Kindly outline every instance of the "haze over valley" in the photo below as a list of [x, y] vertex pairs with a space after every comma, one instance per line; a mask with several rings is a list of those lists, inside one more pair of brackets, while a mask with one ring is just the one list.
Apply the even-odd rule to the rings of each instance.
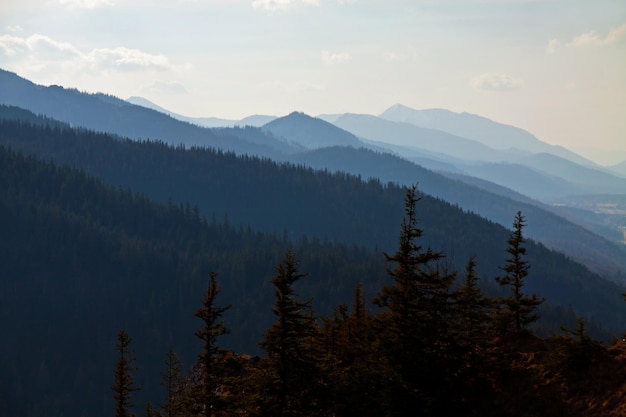
[[0, 375], [0, 417], [104, 416], [199, 417], [504, 416], [620, 417], [626, 414], [626, 121], [626, 6], [614, 1], [300, 0], [164, 1], [96, 0], [7, 0], [0, 8]]

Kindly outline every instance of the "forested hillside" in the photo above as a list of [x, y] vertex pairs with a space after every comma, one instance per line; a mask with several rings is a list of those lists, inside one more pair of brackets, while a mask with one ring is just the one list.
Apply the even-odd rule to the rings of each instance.
[[[144, 193], [150, 198], [165, 203], [197, 205], [199, 215], [220, 221], [226, 218], [231, 224], [283, 235], [294, 241], [303, 236], [360, 245], [379, 252], [392, 250], [397, 241], [396, 230], [401, 213], [402, 188], [391, 184], [384, 186], [374, 180], [365, 182], [354, 176], [315, 171], [311, 169], [199, 148], [175, 148], [161, 143], [120, 140], [107, 135], [64, 127], [38, 127], [18, 122], [2, 121], [0, 141], [12, 147], [82, 169], [108, 183]], [[619, 295], [619, 288], [558, 253], [531, 242], [529, 252], [533, 273], [527, 284], [530, 291], [537, 291], [547, 298], [551, 305], [574, 309], [577, 313], [586, 315], [608, 329], [620, 329], [625, 313]], [[478, 273], [491, 278], [499, 273], [498, 265], [502, 257], [507, 229], [444, 202], [425, 195], [420, 202], [420, 219], [425, 229], [425, 243], [448, 254], [448, 260], [459, 271], [468, 258], [475, 255], [478, 260]]]
[[[626, 283], [626, 248], [615, 243], [623, 238], [616, 227], [607, 227], [597, 233], [605, 233], [612, 242], [593, 233], [586, 229], [555, 214], [558, 209], [549, 207], [496, 185], [476, 178], [437, 173], [390, 154], [382, 154], [366, 149], [352, 149], [344, 147], [327, 147], [297, 154], [291, 157], [292, 161], [310, 166], [316, 169], [326, 169], [332, 172], [345, 172], [367, 178], [379, 178], [383, 183], [392, 182], [408, 186], [418, 178], [421, 190], [427, 194], [437, 197], [503, 225], [510, 224], [510, 213], [519, 210], [523, 211], [528, 221], [527, 236], [551, 248], [564, 253], [587, 266], [592, 270], [619, 283]], [[468, 187], [469, 182], [477, 185]]]
[[292, 246], [313, 278], [300, 288], [316, 299], [315, 308], [330, 312], [338, 300], [350, 299], [354, 284], [360, 279], [369, 295], [382, 283], [384, 268], [382, 256], [353, 246], [308, 240], [291, 243], [279, 236], [265, 235], [215, 222], [207, 223], [191, 206], [155, 205], [144, 196], [106, 186], [97, 180], [73, 169], [61, 168], [0, 148], [0, 245], [1, 259], [0, 323], [4, 335], [0, 350], [0, 415], [109, 415], [112, 408], [110, 388], [116, 332], [124, 326], [136, 336], [136, 348], [142, 352], [139, 383], [143, 388], [141, 396], [159, 397], [158, 375], [165, 352], [173, 346], [188, 366], [199, 347], [192, 334], [201, 325], [193, 316], [211, 271], [219, 272], [224, 298], [234, 305], [226, 316], [234, 331], [224, 344], [238, 351], [257, 353], [256, 344], [271, 318], [271, 279], [275, 266], [288, 246]]
[[[460, 181], [454, 181], [393, 155], [362, 149], [343, 147], [324, 148], [306, 152], [295, 152], [299, 145], [289, 138], [293, 153], [281, 156], [280, 160], [284, 160], [318, 169], [351, 173], [366, 179], [372, 177], [380, 180], [384, 184], [389, 181], [403, 185], [409, 185], [419, 182], [421, 190], [505, 226], [509, 226], [511, 213], [521, 209], [529, 219], [528, 236], [590, 268], [594, 272], [620, 283], [624, 280], [624, 272], [626, 268], [626, 250], [582, 228], [528, 202], [504, 197], [495, 192], [488, 192]], [[163, 166], [150, 168], [159, 170], [158, 174], [126, 171], [148, 168], [148, 164], [142, 162], [136, 167], [119, 167], [116, 160], [106, 163], [110, 151], [104, 151], [100, 167], [94, 174], [104, 175], [116, 183], [144, 190], [150, 186], [149, 196], [166, 202], [170, 191], [176, 193], [175, 201], [195, 201], [206, 197], [201, 193], [193, 193], [190, 187], [174, 185], [171, 190], [159, 188], [159, 183], [167, 185], [180, 180], [186, 184], [195, 182], [201, 187], [206, 187], [207, 178], [201, 178], [203, 172], [215, 176], [214, 172], [206, 167], [196, 167], [192, 179], [184, 178], [187, 167], [177, 168], [176, 178]], [[302, 135], [309, 137], [302, 143], [315, 142], [315, 137], [331, 132], [334, 138], [341, 131], [320, 120], [303, 115], [295, 114], [278, 120], [281, 125], [287, 125], [289, 132], [297, 130], [296, 122], [304, 120]], [[41, 147], [42, 156], [46, 158], [54, 155], [64, 161], [81, 166], [88, 163], [94, 167], [93, 156], [84, 143], [77, 151], [74, 145], [66, 144], [67, 148], [59, 149], [55, 142], [47, 143], [49, 154]], [[243, 213], [253, 207], [228, 200], [233, 191], [229, 191], [224, 197], [210, 202], [219, 215], [240, 216], [262, 218], [254, 213]], [[8, 106], [0, 106], [0, 118], [27, 120], [50, 125], [53, 121], [35, 117], [32, 113]], [[225, 130], [231, 134], [241, 138], [246, 142], [264, 144], [268, 138], [257, 129], [248, 127]], [[282, 224], [276, 224], [270, 210], [255, 227], [273, 231], [278, 227], [291, 227], [288, 221]], [[371, 236], [359, 236], [359, 242], [368, 245], [375, 240], [378, 246], [380, 238]], [[29, 141], [40, 141], [42, 135], [35, 133], [29, 136]], [[304, 233], [317, 232], [327, 226], [322, 224], [320, 228], [308, 228]], [[335, 222], [330, 228], [332, 235], [341, 230]], [[393, 243], [394, 236], [387, 234], [387, 246]], [[89, 144], [94, 149], [99, 149], [100, 144]], [[88, 154], [84, 155], [75, 154], [81, 149]], [[243, 194], [236, 194], [235, 200], [242, 198]], [[303, 227], [303, 222], [297, 222], [296, 227]], [[339, 238], [354, 238], [345, 234]], [[248, 194], [252, 198], [260, 199], [254, 194]], [[248, 185], [244, 184], [236, 189], [243, 189]], [[57, 124], [61, 129], [68, 125]], [[352, 136], [344, 131], [343, 136]], [[12, 144], [19, 147], [27, 144]], [[72, 139], [82, 141], [79, 137]], [[307, 208], [316, 207], [309, 204]]]
[[[299, 261], [297, 268], [310, 275], [295, 287], [307, 299], [312, 296], [315, 311], [328, 317], [340, 303], [349, 303], [357, 281], [363, 284], [363, 308], [380, 311], [368, 302], [389, 282], [382, 253], [314, 238], [291, 242], [279, 235], [265, 235], [214, 220], [207, 222], [194, 205], [174, 203], [159, 205], [132, 191], [108, 186], [78, 170], [53, 165], [0, 147], [0, 215], [3, 291], [0, 295], [0, 316], [5, 333], [0, 353], [2, 370], [0, 411], [8, 415], [108, 415], [114, 407], [110, 388], [115, 357], [115, 335], [122, 326], [134, 336], [133, 347], [138, 357], [136, 379], [141, 388], [134, 396], [138, 404], [161, 400], [164, 394], [159, 384], [166, 352], [173, 347], [187, 368], [193, 364], [201, 345], [192, 335], [202, 325], [192, 314], [200, 305], [210, 270], [218, 272], [221, 286], [220, 301], [233, 306], [223, 317], [233, 333], [219, 341], [223, 346], [247, 353], [258, 353], [257, 346], [271, 322], [272, 289], [270, 282], [287, 248], [291, 246]], [[585, 285], [586, 296], [592, 292], [607, 306], [620, 298], [620, 289], [588, 274], [596, 286]], [[536, 327], [540, 332], [555, 331], [559, 320], [572, 322], [573, 313], [548, 307]], [[366, 185], [398, 199], [393, 205], [400, 216], [393, 222], [396, 236], [402, 213], [402, 188], [371, 183]], [[561, 296], [585, 298], [574, 289], [583, 282], [559, 276], [538, 275], [548, 280], [559, 279]], [[537, 283], [537, 272], [547, 271], [536, 253], [528, 259], [536, 261], [528, 285], [547, 295], [545, 283]], [[502, 230], [502, 241], [494, 244], [495, 266], [504, 264], [507, 232]], [[337, 187], [352, 178], [304, 171], [301, 178], [333, 177]], [[424, 209], [438, 202], [423, 196], [416, 207], [420, 219]], [[451, 406], [476, 406], [467, 400], [454, 399]], [[483, 276], [482, 284], [493, 290], [493, 277]], [[560, 267], [567, 264], [564, 258], [551, 254]], [[546, 251], [528, 242], [529, 251]], [[623, 304], [614, 304], [613, 313], [624, 310]], [[445, 257], [446, 272], [455, 276]], [[240, 160], [222, 155], [229, 164]], [[340, 315], [326, 325], [340, 324]], [[567, 406], [558, 401], [549, 410]], [[392, 407], [386, 401], [376, 407]], [[101, 140], [114, 140], [104, 136], [94, 135]], [[143, 143], [160, 149], [164, 145]], [[534, 381], [526, 375], [524, 385]], [[266, 169], [280, 169], [270, 163]], [[508, 402], [497, 405], [509, 409]], [[522, 401], [512, 407], [525, 407]], [[557, 297], [548, 296], [548, 304]]]

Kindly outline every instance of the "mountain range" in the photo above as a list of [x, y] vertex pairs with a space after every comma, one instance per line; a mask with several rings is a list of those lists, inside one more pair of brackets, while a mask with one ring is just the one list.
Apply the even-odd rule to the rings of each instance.
[[133, 96], [126, 99], [129, 103], [151, 109], [168, 115], [175, 119], [191, 123], [199, 126], [212, 128], [213, 127], [224, 127], [247, 126], [252, 126], [259, 127], [271, 121], [276, 118], [275, 116], [261, 115], [252, 115], [239, 120], [225, 119], [213, 117], [190, 117], [181, 115], [170, 111], [142, 97]]
[[[468, 259], [475, 256], [480, 285], [490, 295], [502, 295], [493, 277], [502, 275], [511, 223], [517, 210], [525, 214], [527, 259], [531, 267], [523, 290], [546, 298], [534, 331], [549, 336], [585, 316], [588, 333], [605, 341], [621, 336], [625, 317], [626, 250], [620, 243], [626, 195], [606, 191], [620, 188], [620, 177], [568, 155], [527, 149], [539, 145], [519, 131], [519, 147], [500, 149], [450, 131], [368, 115], [309, 116], [299, 112], [262, 121], [262, 126], [240, 125], [206, 128], [194, 121], [102, 94], [89, 94], [56, 86], [43, 88], [6, 71], [0, 71], [0, 250], [0, 282], [0, 323], [5, 331], [0, 356], [0, 415], [108, 415], [113, 406], [111, 391], [116, 331], [123, 326], [132, 333], [138, 360], [139, 405], [163, 396], [158, 381], [167, 347], [175, 347], [186, 365], [194, 363], [200, 343], [193, 335], [200, 325], [192, 313], [200, 304], [209, 271], [218, 271], [223, 290], [219, 301], [233, 306], [223, 318], [233, 331], [224, 341], [227, 347], [256, 355], [260, 338], [272, 319], [270, 282], [277, 262], [288, 247], [295, 250], [308, 277], [296, 290], [305, 297], [312, 297], [316, 313], [328, 316], [339, 313], [359, 281], [369, 303], [389, 277], [384, 254], [393, 253], [402, 223], [404, 186], [418, 183], [417, 213], [422, 234], [420, 244], [446, 255], [441, 267], [461, 274]], [[500, 167], [535, 176], [534, 181], [552, 180], [569, 191], [541, 200], [468, 173], [467, 166]], [[395, 144], [383, 135], [368, 138], [340, 127], [340, 120], [368, 120], [372, 127], [385, 125], [390, 138], [402, 131], [414, 132], [415, 147], [410, 136], [396, 136]], [[483, 150], [495, 160], [466, 160], [471, 149]], [[446, 140], [468, 151], [451, 157]], [[560, 178], [562, 171], [582, 178]], [[585, 194], [597, 184], [604, 189]]]
[[[516, 208], [522, 208], [529, 218], [528, 236], [581, 262], [596, 271], [619, 281], [626, 270], [626, 257], [620, 223], [621, 207], [614, 213], [595, 213], [588, 207], [567, 210], [569, 195], [626, 193], [626, 180], [601, 170], [571, 152], [545, 144], [521, 129], [499, 124], [477, 116], [463, 114], [453, 123], [455, 113], [439, 110], [419, 112], [399, 105], [394, 106], [380, 116], [347, 114], [315, 118], [298, 112], [279, 118], [274, 118], [261, 126], [206, 128], [176, 119], [170, 115], [103, 94], [86, 94], [56, 86], [43, 88], [6, 71], [0, 71], [0, 103], [17, 106], [79, 126], [135, 139], [156, 139], [175, 145], [204, 146], [240, 154], [268, 157], [278, 161], [300, 163], [320, 169], [349, 172], [367, 179], [372, 178], [404, 184], [419, 183], [422, 190], [506, 226]], [[495, 149], [478, 140], [482, 136], [489, 138], [483, 141], [493, 144], [497, 137], [509, 137]], [[455, 135], [465, 126], [474, 139]], [[533, 153], [532, 149], [555, 150], [561, 154]], [[448, 131], [433, 129], [447, 126]], [[432, 127], [415, 126], [418, 122]], [[559, 205], [549, 204], [557, 199]]]

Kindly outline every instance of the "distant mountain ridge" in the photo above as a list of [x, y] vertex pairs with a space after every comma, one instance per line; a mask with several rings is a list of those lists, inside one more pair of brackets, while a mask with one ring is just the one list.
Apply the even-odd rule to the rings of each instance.
[[136, 140], [149, 138], [176, 145], [212, 147], [241, 154], [252, 154], [270, 156], [295, 151], [286, 142], [265, 134], [260, 130], [246, 131], [244, 135], [240, 134], [244, 128], [229, 128], [209, 129], [175, 119], [170, 116], [149, 108], [132, 104], [119, 98], [100, 93], [89, 94], [57, 86], [44, 87], [33, 83], [13, 73], [0, 69], [0, 104], [12, 105], [29, 110], [37, 114], [44, 114], [58, 120], [97, 131], [113, 133]]
[[444, 158], [448, 157], [469, 159], [482, 161], [505, 160], [509, 158], [508, 151], [495, 150], [477, 141], [458, 136], [439, 130], [419, 127], [409, 123], [389, 121], [375, 116], [347, 113], [335, 120], [334, 124], [362, 138], [406, 147], [428, 153], [437, 153]]
[[198, 125], [199, 126], [212, 128], [221, 127], [249, 126], [260, 127], [276, 118], [275, 116], [263, 115], [254, 115], [248, 116], [240, 120], [232, 119], [227, 119], [212, 117], [190, 117], [181, 115], [170, 111], [142, 97], [133, 96], [126, 99], [126, 101], [132, 104], [152, 109], [168, 115], [176, 119]]
[[300, 112], [294, 112], [284, 117], [278, 118], [264, 125], [263, 129], [271, 132], [275, 135], [295, 142], [303, 146], [308, 149], [312, 149], [331, 146], [345, 146], [360, 147], [365, 145], [356, 136], [336, 126], [321, 119], [312, 117]]
[[519, 149], [526, 152], [539, 153], [545, 152], [554, 154], [583, 165], [596, 166], [593, 162], [563, 147], [547, 144], [525, 130], [493, 121], [484, 117], [468, 113], [457, 113], [442, 109], [433, 109], [417, 110], [397, 103], [378, 116], [384, 119], [394, 121], [409, 123], [417, 126], [440, 130], [478, 141], [495, 149]]
[[[0, 72], [0, 102], [25, 100], [31, 107], [44, 109], [51, 112], [32, 110], [53, 117], [55, 111], [63, 113], [67, 108], [80, 110], [79, 117], [69, 117], [69, 122], [76, 126], [83, 126], [100, 131], [107, 131], [123, 136], [123, 132], [133, 132], [130, 138], [163, 140], [168, 143], [210, 147], [239, 154], [254, 155], [287, 162], [308, 163], [302, 153], [308, 150], [320, 150], [325, 147], [348, 146], [354, 148], [344, 154], [341, 163], [345, 166], [316, 165], [319, 169], [345, 170], [368, 179], [373, 167], [387, 164], [384, 153], [389, 152], [429, 168], [457, 175], [456, 179], [472, 185], [454, 192], [449, 189], [430, 189], [429, 192], [455, 204], [466, 204], [455, 195], [478, 194], [481, 188], [505, 195], [510, 195], [501, 188], [505, 185], [516, 191], [526, 191], [527, 196], [539, 191], [546, 197], [555, 192], [577, 194], [598, 191], [592, 185], [585, 189], [573, 182], [522, 165], [465, 162], [444, 153], [450, 147], [458, 152], [466, 143], [483, 155], [490, 153], [500, 155], [510, 152], [492, 149], [478, 142], [441, 131], [422, 128], [406, 123], [394, 122], [370, 115], [341, 115], [336, 118], [353, 118], [358, 121], [373, 121], [386, 128], [365, 130], [367, 134], [377, 133], [377, 140], [363, 140], [347, 130], [313, 117], [297, 112], [265, 124], [263, 128], [204, 128], [176, 120], [165, 114], [102, 94], [87, 94], [58, 87], [40, 87], [9, 72]], [[425, 146], [434, 142], [441, 152], [385, 143], [399, 125], [401, 131], [420, 132]], [[605, 243], [593, 245], [593, 251], [583, 251], [572, 241], [568, 250], [556, 241], [564, 239], [554, 235], [550, 237], [545, 235], [537, 238], [579, 260], [597, 258], [595, 248], [602, 247]], [[510, 220], [508, 216], [495, 213], [491, 206], [502, 204], [510, 208], [510, 204], [492, 195], [484, 199], [492, 202], [488, 205], [480, 204], [468, 208], [486, 218], [507, 226]], [[356, 167], [359, 156], [356, 148], [376, 149], [368, 166]], [[624, 254], [616, 254], [608, 269], [614, 272], [616, 263], [622, 265], [616, 269], [624, 270]], [[503, 183], [508, 169], [512, 180], [534, 179], [525, 184]], [[473, 173], [477, 178], [494, 181], [494, 187], [468, 178]], [[422, 172], [401, 183], [407, 184], [421, 182]], [[458, 146], [441, 146], [437, 141], [452, 139]], [[392, 176], [394, 168], [387, 166], [390, 175], [379, 177], [384, 180], [399, 181]], [[100, 113], [106, 115], [106, 119], [92, 123], [90, 118]], [[36, 98], [21, 97], [10, 90], [17, 89]], [[614, 247], [598, 258], [611, 257]], [[70, 106], [54, 106], [58, 99]], [[601, 236], [612, 239], [612, 229]], [[404, 139], [411, 141], [415, 137], [408, 133]], [[459, 156], [466, 156], [471, 152], [463, 150]], [[395, 164], [402, 164], [403, 160], [395, 159]], [[591, 242], [592, 238], [584, 238], [584, 242]], [[164, 140], [166, 132], [171, 140]], [[480, 169], [487, 173], [481, 176]]]
[[[346, 113], [340, 116], [324, 116], [334, 124], [354, 134], [367, 142], [383, 147], [387, 144], [391, 151], [416, 163], [423, 164], [432, 169], [473, 176], [517, 191], [544, 202], [553, 201], [569, 196], [587, 194], [616, 193], [626, 193], [626, 179], [616, 176], [584, 159], [583, 163], [575, 162], [582, 159], [571, 152], [541, 142], [523, 130], [500, 124], [472, 115], [462, 115], [438, 109], [431, 114], [444, 115], [449, 119], [459, 118], [479, 121], [487, 136], [496, 137], [500, 131], [509, 131], [520, 138], [518, 148], [495, 149], [476, 139], [469, 139], [436, 129], [420, 127], [412, 123], [388, 120], [378, 116]], [[395, 106], [395, 110], [402, 109], [400, 116], [417, 112], [404, 106]], [[540, 153], [532, 149], [543, 149]]]

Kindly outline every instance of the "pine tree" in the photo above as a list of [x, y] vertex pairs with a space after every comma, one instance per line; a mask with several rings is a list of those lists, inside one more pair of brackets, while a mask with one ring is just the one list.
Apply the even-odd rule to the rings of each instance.
[[175, 397], [177, 391], [182, 380], [181, 371], [182, 366], [177, 354], [171, 347], [167, 353], [165, 363], [165, 371], [161, 375], [161, 384], [166, 390], [166, 395], [165, 402], [159, 406], [165, 412], [164, 417], [178, 417], [181, 411], [178, 402]]
[[138, 369], [134, 364], [136, 358], [132, 356], [133, 351], [130, 347], [132, 339], [128, 332], [124, 328], [118, 332], [118, 341], [117, 350], [119, 353], [114, 372], [114, 382], [112, 388], [114, 392], [113, 396], [116, 402], [116, 417], [133, 417], [136, 415], [130, 410], [134, 405], [131, 400], [131, 394], [141, 388], [135, 385], [133, 372]]
[[221, 319], [222, 314], [230, 308], [230, 305], [223, 307], [218, 307], [215, 305], [217, 296], [220, 290], [219, 286], [216, 280], [217, 273], [211, 272], [209, 276], [209, 284], [205, 295], [202, 301], [203, 307], [197, 310], [194, 315], [202, 320], [204, 325], [194, 334], [203, 341], [203, 350], [198, 356], [200, 367], [201, 365], [202, 379], [201, 400], [202, 414], [208, 417], [212, 416], [214, 412], [222, 410], [224, 406], [223, 402], [217, 392], [222, 378], [221, 367], [217, 357], [224, 351], [218, 345], [216, 339], [220, 336], [224, 335], [230, 332]]
[[362, 286], [359, 282], [355, 287], [351, 313], [344, 304], [337, 307], [333, 318], [324, 319], [322, 334], [325, 361], [324, 366], [325, 381], [329, 381], [333, 408], [330, 414], [338, 417], [359, 415], [364, 417], [385, 415], [389, 404], [385, 402], [387, 387], [387, 364], [382, 354], [374, 323], [375, 319], [366, 308]]
[[282, 416], [303, 416], [312, 415], [319, 407], [320, 370], [315, 346], [318, 335], [316, 320], [311, 306], [312, 300], [302, 301], [297, 298], [292, 285], [308, 274], [298, 272], [297, 262], [292, 251], [288, 250], [283, 261], [276, 268], [276, 274], [272, 282], [275, 287], [275, 303], [272, 311], [276, 317], [276, 322], [266, 331], [265, 338], [260, 344], [267, 354], [265, 361], [265, 374], [261, 407], [263, 415]]
[[423, 231], [418, 226], [416, 206], [419, 199], [416, 195], [416, 186], [407, 189], [405, 197], [405, 216], [402, 223], [397, 253], [391, 255], [385, 254], [386, 261], [396, 265], [386, 270], [394, 282], [382, 288], [375, 302], [380, 306], [388, 309], [383, 315], [383, 329], [387, 355], [397, 374], [396, 383], [400, 385], [392, 391], [399, 396], [392, 401], [398, 409], [397, 413], [423, 413], [430, 408], [434, 397], [444, 396], [448, 351], [452, 342], [450, 337], [451, 287], [456, 275], [448, 272], [439, 264], [445, 254], [429, 249], [424, 250], [417, 240], [422, 237]]
[[536, 309], [544, 300], [540, 298], [535, 294], [529, 296], [522, 291], [530, 266], [525, 258], [527, 251], [524, 246], [525, 240], [522, 232], [525, 225], [525, 217], [518, 211], [513, 224], [513, 229], [508, 239], [507, 253], [511, 256], [506, 259], [506, 265], [500, 268], [507, 274], [496, 277], [496, 281], [502, 286], [510, 288], [511, 294], [500, 299], [500, 308], [497, 315], [499, 329], [503, 332], [512, 331], [521, 331], [539, 318]]
[[454, 294], [455, 300], [456, 329], [455, 336], [459, 344], [474, 351], [480, 347], [484, 347], [492, 332], [493, 327], [492, 322], [492, 316], [493, 300], [487, 297], [478, 284], [479, 278], [476, 273], [475, 269], [477, 264], [474, 257], [471, 257], [466, 265], [464, 280]]

